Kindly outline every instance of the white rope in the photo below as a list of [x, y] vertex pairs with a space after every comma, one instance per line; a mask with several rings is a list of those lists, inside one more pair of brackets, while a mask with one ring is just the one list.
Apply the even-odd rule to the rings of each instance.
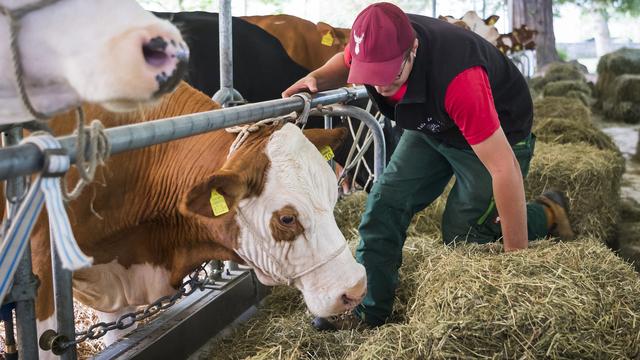
[[243, 145], [246, 140], [251, 134], [256, 132], [264, 127], [295, 120], [297, 118], [297, 114], [294, 112], [280, 117], [265, 119], [258, 121], [258, 122], [245, 125], [237, 126], [230, 127], [225, 129], [227, 132], [237, 134], [236, 138], [231, 145], [227, 157], [228, 159], [239, 147]]
[[57, 251], [62, 262], [62, 267], [73, 271], [91, 265], [93, 259], [86, 256], [80, 249], [75, 241], [63, 203], [58, 176], [62, 175], [69, 169], [70, 161], [68, 156], [61, 147], [59, 142], [51, 135], [33, 136], [23, 139], [22, 144], [29, 143], [38, 147], [45, 155], [45, 165], [42, 173], [35, 178], [26, 196], [14, 216], [9, 220], [10, 224], [0, 249], [0, 304], [10, 288], [17, 267], [29, 241], [30, 235], [44, 203], [46, 202], [52, 246], [51, 252]]
[[[80, 178], [72, 190], [68, 191], [67, 181], [66, 176], [62, 178], [63, 197], [66, 202], [76, 199], [81, 193], [85, 186], [91, 183], [94, 179], [96, 168], [100, 165], [104, 165], [110, 155], [111, 147], [109, 140], [104, 131], [104, 125], [98, 120], [94, 118], [89, 127], [84, 128], [84, 113], [81, 107], [77, 107], [77, 117], [76, 168]], [[86, 128], [89, 132], [89, 158], [85, 162], [86, 134]]]

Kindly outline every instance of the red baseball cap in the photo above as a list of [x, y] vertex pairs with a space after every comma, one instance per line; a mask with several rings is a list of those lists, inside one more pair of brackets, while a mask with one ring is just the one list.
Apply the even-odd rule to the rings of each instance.
[[403, 61], [405, 52], [413, 45], [415, 34], [408, 17], [401, 9], [391, 3], [381, 2], [370, 5], [360, 12], [353, 23], [349, 48], [352, 60], [348, 79], [348, 83], [375, 85], [387, 85], [392, 84], [399, 72]]

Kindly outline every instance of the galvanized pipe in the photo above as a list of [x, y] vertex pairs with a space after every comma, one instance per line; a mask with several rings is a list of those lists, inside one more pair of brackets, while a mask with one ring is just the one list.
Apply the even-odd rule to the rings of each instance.
[[[33, 298], [21, 298], [16, 301], [16, 314], [17, 332], [19, 337], [18, 346], [18, 353], [20, 358], [25, 359], [38, 359], [38, 345], [35, 310], [35, 303]], [[25, 289], [21, 292], [35, 294], [35, 289], [28, 290], [29, 286], [33, 288], [37, 287], [35, 278], [32, 272], [32, 264], [30, 243], [27, 245], [22, 258], [14, 276], [14, 282], [12, 292], [17, 288]], [[23, 193], [27, 191], [25, 184], [24, 178], [10, 179], [7, 185], [7, 191], [5, 197], [18, 199], [23, 198]], [[3, 142], [5, 146], [12, 146], [19, 143], [22, 138], [22, 128], [18, 127], [14, 127], [4, 133]], [[11, 204], [9, 203], [7, 207], [8, 214], [11, 214], [17, 210], [18, 204]]]
[[219, 23], [219, 44], [220, 66], [220, 89], [213, 95], [212, 99], [220, 104], [225, 108], [229, 102], [242, 100], [242, 97], [238, 91], [233, 88], [233, 52], [232, 29], [232, 23], [231, 0], [220, 0], [219, 5], [219, 13], [218, 17]]
[[330, 106], [330, 110], [322, 111], [322, 115], [349, 116], [355, 118], [361, 121], [371, 129], [373, 135], [374, 145], [374, 173], [375, 181], [378, 180], [384, 171], [386, 155], [386, 151], [383, 132], [382, 128], [376, 119], [368, 112], [361, 108], [353, 106], [337, 104]]
[[[75, 331], [74, 310], [72, 288], [72, 272], [62, 267], [62, 262], [60, 258], [60, 254], [53, 250], [55, 246], [51, 238], [52, 272], [55, 300], [55, 304], [57, 323], [57, 333], [65, 337], [69, 340], [75, 340]], [[64, 352], [59, 356], [63, 360], [77, 360], [76, 344], [64, 349]]]
[[[207, 132], [232, 126], [254, 122], [263, 119], [285, 115], [295, 111], [301, 111], [304, 106], [304, 100], [298, 97], [273, 100], [182, 116], [111, 128], [105, 130], [111, 144], [111, 153], [115, 154]], [[0, 180], [31, 174], [39, 171], [43, 168], [44, 156], [35, 145], [23, 144], [0, 149]], [[311, 107], [330, 104], [367, 97], [366, 90], [362, 87], [356, 88], [342, 88], [319, 93], [311, 100]], [[69, 155], [73, 164], [76, 159], [76, 136], [65, 136], [58, 139]]]
[[232, 25], [231, 4], [231, 0], [220, 0], [219, 19], [219, 40], [220, 62], [220, 84], [221, 88], [233, 88], [233, 58]]

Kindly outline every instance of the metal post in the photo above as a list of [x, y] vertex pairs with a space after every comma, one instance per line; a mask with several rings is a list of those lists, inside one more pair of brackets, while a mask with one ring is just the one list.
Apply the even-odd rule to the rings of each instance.
[[220, 0], [219, 25], [219, 40], [220, 62], [220, 84], [221, 88], [233, 88], [233, 56], [232, 27], [231, 4], [231, 0]]
[[[20, 357], [24, 359], [38, 359], [38, 346], [34, 298], [29, 296], [23, 297], [16, 295], [16, 314], [17, 332], [19, 337], [18, 346], [18, 352]], [[24, 289], [20, 292], [28, 294], [35, 294], [37, 285], [36, 279], [32, 272], [32, 265], [30, 244], [27, 244], [24, 254], [14, 276], [14, 282], [12, 292], [16, 289]], [[27, 191], [24, 178], [7, 179], [7, 187], [5, 195], [8, 198], [18, 199], [22, 198], [23, 193]], [[18, 144], [22, 138], [22, 128], [15, 127], [5, 131], [3, 139], [4, 146], [8, 146]], [[19, 202], [14, 204], [8, 203], [7, 210], [8, 215], [13, 214], [17, 209]]]
[[[72, 272], [62, 268], [62, 262], [57, 251], [54, 251], [54, 244], [52, 236], [51, 238], [52, 271], [55, 299], [55, 303], [56, 315], [58, 326], [57, 330], [58, 334], [63, 336], [70, 340], [75, 340], [75, 329], [72, 284]], [[63, 360], [77, 360], [76, 346], [75, 344], [66, 349], [59, 357]]]
[[432, 17], [436, 18], [436, 13], [437, 5], [436, 0], [432, 0]]
[[231, 0], [220, 0], [219, 7], [219, 43], [220, 65], [220, 89], [214, 95], [212, 99], [220, 104], [224, 107], [231, 101], [239, 101], [243, 100], [242, 96], [233, 87], [233, 54], [232, 29]]

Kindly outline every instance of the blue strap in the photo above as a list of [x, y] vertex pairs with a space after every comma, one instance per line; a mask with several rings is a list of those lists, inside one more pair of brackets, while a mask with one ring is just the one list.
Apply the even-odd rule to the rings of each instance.
[[[79, 248], [74, 238], [64, 206], [58, 177], [39, 175], [33, 182], [26, 196], [12, 220], [0, 249], [0, 304], [4, 299], [9, 289], [18, 264], [22, 257], [33, 228], [44, 203], [46, 202], [53, 251], [58, 251], [64, 269], [77, 270], [91, 265], [93, 259], [86, 256]], [[64, 174], [70, 166], [69, 157], [59, 152], [50, 152], [46, 150], [62, 148], [59, 143], [54, 137], [49, 135], [28, 137], [21, 142], [37, 145], [43, 153], [48, 154], [45, 163], [46, 167], [42, 174]]]

